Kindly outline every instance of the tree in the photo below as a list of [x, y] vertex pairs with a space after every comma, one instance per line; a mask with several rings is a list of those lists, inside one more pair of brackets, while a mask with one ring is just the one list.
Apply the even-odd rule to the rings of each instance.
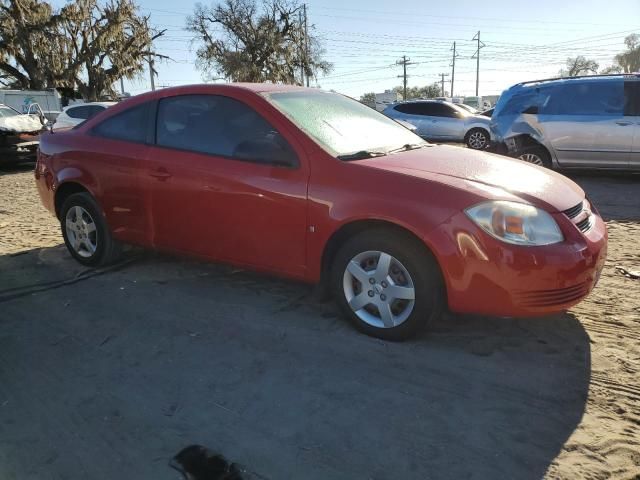
[[0, 0], [0, 71], [4, 85], [28, 89], [41, 89], [52, 86], [64, 76], [64, 72], [56, 68], [60, 62], [52, 62], [51, 57], [56, 53], [51, 44], [53, 34], [58, 18], [49, 4], [38, 0]]
[[581, 55], [574, 58], [569, 57], [566, 61], [566, 69], [561, 69], [559, 72], [560, 76], [574, 77], [597, 73], [599, 65], [596, 61], [587, 59]]
[[113, 83], [122, 78], [132, 78], [142, 72], [149, 57], [167, 58], [154, 52], [152, 46], [152, 41], [162, 35], [165, 31], [155, 31], [148, 24], [149, 17], [138, 15], [136, 6], [132, 0], [78, 0], [68, 3], [59, 10], [55, 10], [44, 0], [0, 0], [0, 82], [25, 89], [62, 88], [72, 89], [77, 88], [87, 100], [98, 100], [101, 96], [113, 93]]
[[368, 105], [369, 106], [375, 106], [376, 98], [375, 93], [371, 92], [370, 93], [366, 93], [361, 96], [359, 101], [364, 104]]
[[[265, 0], [260, 9], [254, 0], [225, 0], [224, 3], [207, 7], [197, 3], [193, 16], [187, 17], [187, 29], [194, 34], [194, 40], [200, 44], [196, 54], [198, 67], [208, 76], [217, 73], [233, 81], [289, 83], [302, 83], [299, 74], [302, 69], [307, 77], [317, 77], [318, 73], [328, 73], [333, 66], [322, 58], [324, 52], [313, 32], [314, 26], [309, 26], [310, 34], [305, 39], [305, 30], [300, 18], [301, 5], [295, 0]], [[216, 27], [220, 27], [221, 33], [215, 33]]]
[[99, 99], [103, 95], [114, 94], [113, 84], [121, 78], [131, 79], [143, 72], [146, 62], [152, 58], [169, 58], [153, 51], [153, 41], [163, 35], [164, 31], [156, 31], [149, 26], [149, 16], [138, 16], [136, 4], [131, 0], [111, 0], [103, 4], [95, 0], [76, 0], [65, 5], [60, 12], [62, 30], [68, 42], [69, 49], [65, 57], [73, 59], [69, 66], [73, 74], [73, 79], [82, 96], [91, 101]]
[[[407, 87], [407, 97], [405, 100], [420, 98], [434, 98], [440, 96], [441, 92], [441, 87], [436, 81], [433, 84], [421, 87]], [[392, 89], [402, 95], [403, 91], [403, 86], [398, 86]]]
[[637, 34], [631, 34], [625, 38], [624, 42], [627, 47], [627, 51], [615, 56], [614, 60], [618, 67], [625, 73], [634, 73], [640, 71], [640, 36]]

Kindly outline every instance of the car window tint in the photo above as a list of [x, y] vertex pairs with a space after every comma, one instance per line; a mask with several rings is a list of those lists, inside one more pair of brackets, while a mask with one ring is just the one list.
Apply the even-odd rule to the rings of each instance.
[[624, 90], [622, 81], [608, 81], [571, 82], [560, 85], [553, 89], [543, 111], [548, 114], [555, 115], [585, 115], [596, 116], [623, 115], [624, 105]]
[[105, 109], [105, 107], [97, 105], [94, 105], [86, 107], [88, 108], [87, 119], [91, 118], [101, 112]]
[[128, 109], [114, 116], [108, 118], [100, 123], [93, 129], [93, 133], [100, 136], [113, 139], [141, 143], [145, 143], [147, 135], [148, 117], [149, 104], [145, 103]]
[[640, 116], [640, 81], [626, 81], [624, 88], [625, 101], [624, 114], [626, 116]]
[[454, 109], [448, 105], [441, 103], [429, 103], [432, 113], [429, 114], [433, 116], [454, 118], [458, 117]]
[[220, 95], [184, 95], [162, 99], [159, 103], [156, 124], [156, 143], [160, 146], [187, 150], [259, 163], [281, 164], [272, 157], [279, 156], [283, 164], [297, 164], [293, 150], [275, 128], [253, 109], [240, 101]]
[[72, 107], [68, 109], [67, 108], [66, 114], [70, 117], [76, 119], [87, 119], [89, 114], [89, 107], [87, 106], [79, 106], [77, 107]]
[[416, 103], [404, 103], [395, 106], [394, 109], [402, 113], [409, 114], [418, 115], [422, 114], [421, 111], [420, 105]]

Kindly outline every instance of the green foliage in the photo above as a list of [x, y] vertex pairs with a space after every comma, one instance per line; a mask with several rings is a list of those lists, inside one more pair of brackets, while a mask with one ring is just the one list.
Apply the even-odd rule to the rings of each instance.
[[187, 29], [194, 34], [194, 39], [199, 45], [197, 56], [197, 66], [208, 76], [220, 75], [232, 81], [262, 82], [267, 81], [292, 84], [301, 82], [300, 73], [303, 69], [306, 76], [315, 77], [319, 73], [328, 73], [332, 67], [330, 63], [322, 59], [323, 51], [313, 32], [313, 25], [308, 26], [309, 34], [305, 39], [304, 26], [300, 20], [301, 5], [295, 0], [265, 0], [259, 8], [255, 0], [225, 0], [224, 3], [208, 6], [197, 4], [193, 15], [187, 18]]
[[566, 65], [566, 69], [561, 69], [559, 72], [560, 76], [573, 77], [593, 74], [597, 73], [599, 65], [596, 61], [587, 59], [581, 55], [574, 58], [567, 58]]
[[360, 102], [367, 105], [371, 106], [375, 106], [376, 96], [375, 98], [375, 93], [371, 92], [370, 93], [366, 93], [361, 96], [360, 98]]
[[[441, 96], [441, 87], [439, 83], [435, 82], [433, 84], [425, 86], [419, 87], [407, 87], [407, 96], [406, 100], [424, 98], [433, 98]], [[396, 86], [393, 90], [397, 92], [402, 96], [404, 91], [402, 86]]]
[[629, 73], [640, 72], [640, 36], [637, 34], [631, 34], [625, 38], [625, 45], [627, 46], [627, 50], [614, 58], [615, 63], [617, 64], [624, 73]]
[[113, 94], [113, 84], [120, 78], [132, 78], [143, 72], [148, 56], [167, 58], [153, 52], [151, 43], [165, 32], [156, 32], [148, 25], [148, 17], [139, 15], [134, 0], [76, 0], [55, 11], [47, 1], [35, 0], [0, 0], [0, 81], [8, 85], [18, 85], [22, 88], [37, 89], [56, 87], [78, 89], [87, 100], [96, 100], [105, 95]]

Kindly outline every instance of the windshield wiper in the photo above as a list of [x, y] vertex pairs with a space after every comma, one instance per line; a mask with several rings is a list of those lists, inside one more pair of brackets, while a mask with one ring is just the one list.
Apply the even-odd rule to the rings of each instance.
[[350, 160], [356, 160], [367, 159], [387, 155], [387, 152], [381, 151], [376, 151], [362, 150], [357, 152], [349, 154], [340, 155], [336, 158], [347, 161]]
[[429, 144], [425, 142], [425, 143], [406, 144], [401, 147], [394, 149], [388, 151], [389, 154], [416, 149], [422, 148]]

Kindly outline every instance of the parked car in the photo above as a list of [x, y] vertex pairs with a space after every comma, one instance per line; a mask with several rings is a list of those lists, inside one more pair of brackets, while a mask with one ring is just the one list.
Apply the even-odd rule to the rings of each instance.
[[496, 148], [522, 160], [552, 168], [590, 168], [640, 170], [640, 74], [624, 75], [599, 75], [584, 77], [561, 78], [520, 83], [510, 88], [501, 96], [491, 120], [491, 129]]
[[40, 133], [46, 128], [48, 122], [38, 104], [31, 104], [26, 113], [22, 113], [11, 107], [0, 103], [0, 163], [12, 163], [29, 160], [34, 162]]
[[468, 112], [474, 115], [476, 115], [480, 113], [478, 110], [471, 106], [464, 104], [458, 104], [456, 105], [462, 108]]
[[474, 115], [458, 105], [452, 103], [435, 100], [418, 100], [398, 103], [386, 108], [383, 113], [391, 118], [403, 120], [416, 126], [416, 133], [425, 139], [439, 141], [455, 141], [464, 142], [470, 148], [480, 150], [488, 146], [490, 141], [489, 124], [489, 119], [479, 115]]
[[39, 108], [49, 122], [53, 122], [61, 112], [62, 108], [62, 99], [56, 89], [38, 90], [22, 90], [0, 89], [0, 103], [10, 107], [23, 114], [28, 114], [32, 105], [37, 104]]
[[429, 144], [391, 119], [345, 96], [313, 89], [273, 84], [206, 85], [163, 89], [130, 98], [71, 130], [43, 134], [34, 176], [43, 204], [60, 220], [63, 238], [71, 255], [83, 265], [96, 266], [113, 262], [123, 242], [235, 264], [328, 287], [347, 317], [363, 332], [395, 341], [413, 334], [447, 307], [452, 311], [514, 317], [546, 314], [567, 309], [585, 297], [595, 285], [605, 260], [607, 234], [604, 222], [574, 182], [554, 172], [513, 159], [495, 162], [495, 155], [451, 146]]
[[55, 124], [55, 129], [66, 128], [71, 128], [100, 113], [109, 107], [116, 104], [118, 102], [86, 102], [72, 105], [64, 108], [62, 113], [57, 118]]

